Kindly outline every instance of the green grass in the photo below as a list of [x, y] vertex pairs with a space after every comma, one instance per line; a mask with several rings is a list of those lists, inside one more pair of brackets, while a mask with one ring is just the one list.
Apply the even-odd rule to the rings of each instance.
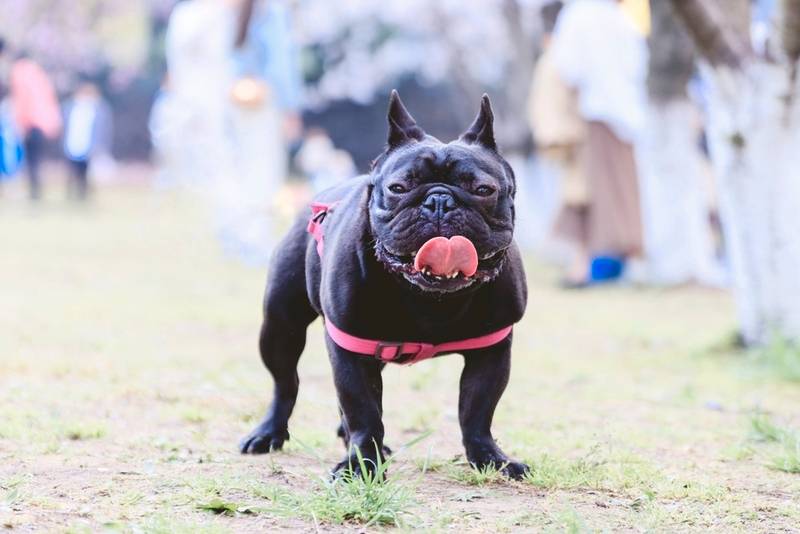
[[99, 439], [105, 436], [107, 432], [106, 426], [102, 423], [98, 422], [80, 422], [65, 424], [60, 430], [60, 434], [64, 437], [73, 441]]
[[471, 486], [482, 486], [504, 482], [507, 480], [498, 467], [491, 465], [487, 465], [479, 468], [471, 465], [464, 461], [446, 463], [441, 469], [449, 479], [459, 483]]
[[557, 458], [543, 453], [540, 457], [526, 461], [531, 468], [524, 478], [525, 482], [539, 488], [552, 489], [597, 488], [602, 486], [608, 475], [606, 466], [603, 462], [588, 457], [571, 460]]
[[[264, 515], [272, 517], [302, 519], [317, 524], [332, 525], [353, 524], [368, 527], [373, 525], [408, 526], [408, 522], [414, 518], [413, 510], [417, 504], [414, 495], [420, 477], [409, 477], [403, 468], [388, 476], [390, 467], [396, 467], [396, 456], [374, 462], [364, 457], [356, 450], [356, 464], [334, 476], [318, 474], [326, 472], [323, 462], [317, 466], [319, 473], [305, 471], [299, 475], [305, 482], [305, 490], [289, 489], [279, 484], [266, 482], [248, 477], [234, 476], [192, 479], [186, 481], [185, 500], [199, 510], [217, 515], [232, 517], [248, 515]], [[282, 478], [286, 474], [279, 466], [273, 455], [268, 460], [270, 477]], [[298, 446], [313, 455], [317, 452], [302, 441]], [[404, 450], [422, 438], [419, 438], [398, 450]]]
[[570, 507], [567, 507], [560, 510], [550, 517], [555, 526], [549, 528], [546, 532], [558, 532], [566, 534], [580, 534], [588, 531], [584, 520], [577, 511]]
[[239, 514], [255, 514], [264, 509], [252, 506], [245, 505], [230, 501], [226, 501], [219, 498], [213, 498], [206, 502], [198, 503], [195, 507], [199, 510], [208, 511], [217, 514], [232, 516]]
[[203, 520], [189, 521], [177, 519], [170, 514], [158, 514], [142, 521], [131, 524], [119, 523], [112, 523], [105, 525], [106, 529], [112, 532], [154, 534], [225, 534], [231, 532], [230, 529], [220, 524], [210, 524], [208, 520]]
[[0, 483], [0, 487], [2, 498], [0, 502], [6, 506], [11, 507], [22, 503], [24, 499], [24, 494], [23, 489], [25, 478], [21, 475], [17, 475]]
[[391, 478], [387, 478], [387, 471], [392, 462], [378, 459], [373, 471], [368, 469], [367, 462], [359, 453], [358, 462], [361, 473], [357, 474], [354, 470], [347, 469], [336, 478], [330, 479], [326, 477], [319, 480], [316, 490], [303, 498], [290, 500], [291, 509], [300, 509], [300, 516], [327, 523], [342, 524], [348, 522], [352, 522], [366, 526], [379, 525], [405, 526], [411, 516], [415, 503], [413, 485], [400, 474]]
[[774, 469], [789, 473], [800, 474], [800, 440], [796, 435], [793, 440], [784, 442], [782, 450], [778, 454], [774, 455], [769, 465]]
[[197, 423], [197, 424], [206, 422], [208, 418], [208, 414], [204, 410], [196, 408], [187, 408], [182, 411], [181, 416], [185, 421], [192, 423]]
[[775, 424], [766, 414], [758, 413], [751, 417], [751, 435], [753, 440], [772, 445], [769, 449], [767, 465], [773, 469], [789, 473], [800, 473], [800, 432], [795, 429]]
[[774, 336], [766, 347], [752, 350], [751, 357], [756, 364], [766, 370], [774, 376], [787, 381], [796, 382], [800, 382], [800, 347], [796, 344], [778, 336]]
[[756, 413], [750, 418], [751, 429], [751, 433], [754, 440], [765, 442], [781, 442], [793, 436], [794, 432], [787, 428], [778, 426], [766, 415], [762, 413]]
[[[291, 491], [274, 484], [239, 481], [240, 485], [230, 483], [221, 485], [219, 480], [209, 480], [200, 485], [195, 485], [194, 490], [204, 497], [194, 505], [199, 510], [228, 516], [265, 514], [280, 517], [305, 519], [317, 524], [358, 524], [365, 528], [374, 525], [385, 525], [403, 527], [414, 517], [413, 510], [416, 505], [414, 494], [416, 481], [412, 482], [400, 473], [392, 477], [387, 476], [392, 459], [378, 460], [372, 469], [367, 468], [373, 463], [358, 452], [356, 469], [346, 469], [335, 477], [307, 475], [312, 487], [306, 492]], [[259, 500], [236, 501], [220, 496], [232, 489], [246, 489], [248, 494]]]

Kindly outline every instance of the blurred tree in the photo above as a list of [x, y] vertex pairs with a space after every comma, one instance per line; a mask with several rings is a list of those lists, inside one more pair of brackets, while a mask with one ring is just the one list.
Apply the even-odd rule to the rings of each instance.
[[668, 2], [653, 0], [651, 4], [651, 31], [648, 42], [649, 48], [648, 90], [649, 96], [648, 124], [640, 148], [640, 156], [643, 213], [645, 221], [646, 249], [649, 276], [653, 282], [663, 284], [680, 284], [696, 282], [718, 286], [722, 281], [722, 274], [715, 257], [709, 217], [709, 203], [699, 147], [699, 114], [687, 93], [687, 85], [695, 70], [695, 51], [689, 36]]
[[[506, 150], [524, 148], [528, 133], [522, 110], [535, 56], [538, 18], [535, 13], [540, 0], [407, 0], [387, 2], [383, 0], [349, 0], [341, 3], [327, 0], [289, 0], [294, 10], [298, 37], [304, 48], [304, 69], [308, 85], [307, 105], [318, 111], [332, 102], [350, 99], [363, 105], [412, 75], [423, 85], [454, 88], [457, 96], [446, 101], [452, 116], [471, 118], [476, 111], [481, 92], [490, 92], [498, 119], [498, 137]], [[123, 139], [140, 139], [145, 132], [136, 119], [147, 115], [138, 103], [147, 101], [139, 91], [154, 89], [153, 81], [163, 69], [162, 35], [164, 22], [175, 0], [3, 0], [3, 16], [0, 20], [0, 33], [16, 47], [28, 49], [52, 74], [61, 92], [69, 90], [77, 72], [105, 73], [114, 93], [126, 96], [117, 108], [130, 107], [131, 129], [127, 120], [116, 121], [123, 128], [130, 130]]]
[[68, 2], [57, 0], [3, 0], [3, 16], [0, 20], [0, 35], [4, 36], [18, 49], [28, 51], [53, 74], [57, 86], [63, 90], [69, 86], [78, 72], [95, 72], [110, 69], [114, 77], [122, 80], [129, 79], [145, 64], [149, 47], [149, 22], [152, 11], [161, 8], [172, 0], [72, 0]]
[[3, 15], [0, 19], [0, 35], [8, 40], [14, 50], [28, 52], [49, 71], [61, 95], [69, 93], [79, 75], [89, 75], [101, 84], [112, 103], [115, 115], [114, 152], [116, 156], [141, 158], [147, 156], [149, 145], [146, 122], [151, 103], [164, 69], [162, 38], [166, 19], [175, 0], [3, 0]]
[[658, 101], [667, 101], [687, 97], [687, 85], [695, 70], [695, 53], [694, 46], [680, 20], [676, 17], [668, 3], [656, 0], [651, 0], [651, 30], [648, 42], [649, 52], [648, 92], [651, 99]]
[[301, 43], [306, 46], [305, 65], [310, 86], [307, 94], [310, 107], [319, 107], [331, 101], [346, 99], [365, 104], [408, 75], [415, 75], [422, 84], [445, 84], [455, 86], [459, 95], [450, 102], [456, 114], [463, 117], [473, 117], [482, 92], [488, 91], [492, 97], [498, 120], [500, 143], [510, 151], [522, 147], [528, 135], [524, 115], [518, 111], [524, 107], [535, 56], [538, 18], [534, 10], [540, 2], [533, 0], [459, 0], [386, 2], [381, 0], [364, 0], [332, 3], [327, 0], [303, 0], [296, 5]]
[[775, 335], [800, 341], [800, 173], [800, 105], [797, 70], [800, 53], [800, 0], [755, 3], [767, 11], [776, 5], [765, 26], [767, 34], [764, 44], [754, 50], [750, 36], [751, 0], [672, 0], [672, 5], [686, 26], [706, 64], [706, 78], [709, 84], [709, 145], [719, 185], [721, 215], [732, 266], [742, 339], [747, 345], [762, 344]]

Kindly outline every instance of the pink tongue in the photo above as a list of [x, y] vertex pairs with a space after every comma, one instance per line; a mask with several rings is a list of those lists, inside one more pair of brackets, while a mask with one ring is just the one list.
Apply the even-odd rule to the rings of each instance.
[[427, 267], [432, 274], [439, 276], [450, 276], [455, 273], [461, 272], [464, 276], [469, 277], [476, 273], [478, 265], [478, 258], [476, 249], [470, 240], [462, 236], [454, 236], [449, 239], [439, 236], [428, 240], [419, 250], [415, 258], [414, 267], [418, 272]]

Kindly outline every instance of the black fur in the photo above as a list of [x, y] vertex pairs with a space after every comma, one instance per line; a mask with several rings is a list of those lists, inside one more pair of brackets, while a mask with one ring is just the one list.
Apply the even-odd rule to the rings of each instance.
[[[527, 293], [522, 263], [513, 236], [515, 181], [510, 167], [496, 150], [490, 101], [484, 96], [479, 113], [471, 127], [456, 141], [445, 144], [423, 132], [393, 91], [389, 108], [389, 141], [385, 151], [375, 162], [370, 175], [355, 178], [319, 195], [318, 202], [338, 202], [324, 220], [324, 259], [318, 256], [314, 239], [305, 231], [310, 211], [302, 214], [279, 247], [271, 267], [265, 299], [260, 344], [262, 360], [276, 381], [272, 403], [263, 421], [240, 443], [242, 453], [263, 453], [279, 449], [288, 437], [288, 422], [298, 393], [297, 363], [305, 344], [306, 327], [320, 314], [348, 334], [370, 339], [440, 343], [483, 335], [517, 322], [524, 313]], [[517, 479], [528, 468], [511, 460], [497, 447], [490, 430], [494, 411], [510, 375], [511, 336], [486, 349], [465, 351], [459, 403], [459, 417], [467, 459], [476, 466], [495, 465]], [[338, 471], [353, 464], [354, 446], [368, 459], [384, 454], [382, 412], [382, 370], [384, 363], [340, 348], [326, 335], [342, 420], [339, 433], [348, 447], [348, 456], [334, 468]], [[435, 236], [464, 235], [474, 243], [481, 259], [475, 277], [440, 280], [412, 270], [413, 253], [427, 240]]]

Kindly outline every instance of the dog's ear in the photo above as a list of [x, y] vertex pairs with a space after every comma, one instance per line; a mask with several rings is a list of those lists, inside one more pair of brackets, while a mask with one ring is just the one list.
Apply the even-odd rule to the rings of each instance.
[[392, 90], [389, 102], [388, 117], [389, 128], [388, 139], [389, 150], [415, 140], [420, 141], [424, 139], [425, 133], [416, 123], [414, 119], [405, 108], [396, 90]]
[[469, 144], [479, 144], [492, 150], [496, 150], [496, 142], [494, 137], [493, 122], [494, 118], [493, 113], [488, 95], [484, 94], [481, 100], [481, 105], [478, 114], [467, 131], [460, 136], [460, 141]]

